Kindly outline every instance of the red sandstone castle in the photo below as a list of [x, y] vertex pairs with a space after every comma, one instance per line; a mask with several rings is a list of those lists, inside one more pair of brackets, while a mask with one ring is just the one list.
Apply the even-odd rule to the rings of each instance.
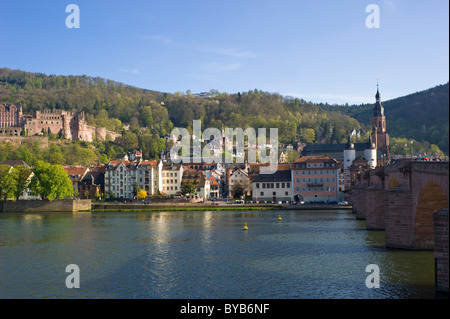
[[84, 118], [84, 112], [77, 113], [61, 110], [52, 110], [36, 111], [36, 117], [34, 118], [30, 115], [24, 115], [20, 105], [8, 104], [4, 104], [0, 103], [0, 136], [19, 136], [25, 132], [27, 136], [37, 135], [43, 132], [50, 133], [59, 133], [64, 137], [71, 140], [87, 141], [91, 142], [95, 139], [100, 140], [105, 140], [109, 134], [112, 140], [121, 135], [104, 128], [87, 125]]

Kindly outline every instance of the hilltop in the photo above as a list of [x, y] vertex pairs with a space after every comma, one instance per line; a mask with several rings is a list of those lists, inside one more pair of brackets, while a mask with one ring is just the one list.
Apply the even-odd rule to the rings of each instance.
[[[204, 97], [197, 97], [189, 93], [171, 93], [152, 91], [97, 77], [50, 75], [0, 68], [0, 102], [7, 103], [21, 104], [24, 112], [33, 115], [36, 111], [51, 108], [75, 111], [84, 111], [87, 123], [123, 133], [123, 137], [115, 144], [125, 149], [142, 148], [145, 158], [156, 158], [164, 147], [162, 137], [168, 133], [176, 126], [191, 129], [193, 120], [202, 119], [202, 129], [209, 127], [255, 127], [279, 127], [279, 142], [296, 144], [319, 143], [346, 143], [348, 131], [356, 130], [361, 132], [360, 140], [366, 140], [371, 129], [370, 120], [373, 104], [346, 106], [311, 103], [304, 100], [256, 90], [231, 94], [223, 93], [213, 90]], [[448, 105], [448, 83], [434, 88], [395, 99], [382, 102], [385, 107], [389, 133], [392, 138], [411, 138], [426, 144], [436, 144], [448, 154], [448, 128], [449, 118]], [[130, 130], [123, 131], [123, 123], [129, 124]]]

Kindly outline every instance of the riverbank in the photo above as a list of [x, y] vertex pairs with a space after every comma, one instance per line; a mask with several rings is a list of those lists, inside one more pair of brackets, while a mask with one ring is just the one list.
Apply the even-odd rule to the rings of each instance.
[[351, 210], [352, 206], [344, 206], [321, 204], [295, 205], [269, 204], [223, 204], [219, 205], [197, 204], [170, 205], [158, 204], [138, 204], [116, 203], [112, 204], [106, 203], [97, 204], [92, 202], [92, 208], [85, 211], [98, 212], [114, 212], [137, 211], [210, 211], [233, 210], [335, 210], [340, 209]]
[[138, 211], [217, 211], [240, 210], [339, 210], [351, 210], [352, 206], [343, 206], [324, 204], [307, 204], [299, 205], [277, 204], [245, 204], [221, 203], [209, 204], [175, 203], [171, 204], [163, 203], [141, 204], [135, 203], [125, 203], [91, 202], [91, 200], [57, 200], [53, 201], [14, 201], [0, 202], [0, 212], [75, 212], [79, 211], [86, 212], [115, 212]]
[[92, 208], [90, 199], [76, 199], [74, 200], [56, 200], [52, 201], [40, 200], [29, 200], [7, 201], [0, 202], [0, 212], [69, 212], [84, 211], [88, 211]]

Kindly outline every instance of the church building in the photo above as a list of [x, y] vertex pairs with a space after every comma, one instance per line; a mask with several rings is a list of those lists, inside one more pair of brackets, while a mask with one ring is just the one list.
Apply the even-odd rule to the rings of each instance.
[[[372, 148], [375, 144], [376, 161], [379, 163], [387, 162], [390, 160], [389, 145], [389, 138], [386, 127], [386, 119], [384, 113], [384, 108], [381, 103], [379, 90], [377, 83], [376, 102], [373, 110], [372, 123], [373, 130], [369, 142], [359, 143], [351, 143], [352, 155], [354, 151], [354, 159], [365, 158], [370, 152], [372, 160], [372, 155], [374, 151]], [[320, 156], [327, 155], [341, 162], [344, 162], [344, 150], [348, 149], [350, 143], [342, 143], [340, 144], [308, 144], [301, 153], [301, 156]]]

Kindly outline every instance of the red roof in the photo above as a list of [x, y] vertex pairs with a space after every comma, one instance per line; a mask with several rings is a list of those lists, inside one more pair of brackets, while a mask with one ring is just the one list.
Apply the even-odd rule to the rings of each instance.
[[212, 186], [219, 186], [219, 184], [217, 180], [212, 176], [209, 178], [210, 184]]
[[89, 168], [80, 166], [63, 166], [63, 167], [66, 171], [68, 175], [71, 179], [73, 181], [80, 181], [89, 170]]

